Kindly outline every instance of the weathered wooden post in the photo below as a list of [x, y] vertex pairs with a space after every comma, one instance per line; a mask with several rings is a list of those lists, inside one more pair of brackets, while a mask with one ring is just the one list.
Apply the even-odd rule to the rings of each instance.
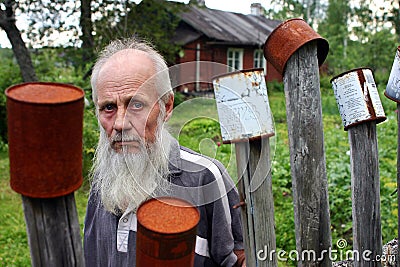
[[330, 221], [325, 157], [319, 75], [319, 67], [326, 58], [329, 48], [328, 42], [316, 33], [303, 19], [291, 19], [280, 24], [270, 35], [267, 39], [264, 48], [264, 56], [283, 76], [288, 127], [292, 179], [297, 252], [298, 256], [298, 266], [331, 266], [331, 261], [327, 252], [331, 247]]
[[379, 172], [378, 151], [376, 131], [376, 123], [382, 122], [386, 119], [375, 83], [372, 70], [367, 68], [359, 68], [341, 74], [331, 79], [331, 81], [338, 105], [339, 111], [341, 115], [344, 127], [348, 132], [350, 148], [352, 202], [353, 230], [353, 251], [357, 251], [354, 260], [353, 266], [381, 266], [381, 263], [374, 260], [381, 255], [382, 245], [380, 211], [380, 187]]
[[[397, 146], [398, 144], [397, 153], [397, 190], [398, 206], [398, 210], [400, 210], [400, 46], [398, 46], [390, 74], [387, 86], [384, 94], [388, 98], [396, 102], [397, 104], [397, 111], [398, 129]], [[398, 240], [400, 240], [400, 214], [398, 214]], [[400, 259], [400, 250], [398, 248], [396, 258], [398, 263]]]
[[276, 242], [274, 224], [274, 210], [272, 189], [271, 168], [269, 137], [274, 135], [273, 122], [268, 100], [267, 91], [263, 69], [254, 69], [230, 73], [213, 78], [213, 83], [222, 136], [224, 143], [235, 143], [237, 168], [239, 182], [239, 192], [242, 203], [238, 203], [237, 207], [242, 207], [242, 221], [244, 229], [244, 238], [246, 258], [246, 266], [250, 267], [261, 266], [277, 266], [276, 253]]
[[31, 260], [32, 266], [84, 266], [80, 227], [73, 192], [82, 185], [82, 134], [84, 95], [83, 91], [76, 87], [64, 84], [35, 82], [21, 84], [6, 89], [7, 103], [8, 130], [11, 188], [22, 195], [23, 205], [31, 254]]

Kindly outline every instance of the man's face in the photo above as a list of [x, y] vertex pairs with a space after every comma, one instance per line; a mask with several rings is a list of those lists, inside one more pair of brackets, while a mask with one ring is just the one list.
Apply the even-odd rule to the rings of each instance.
[[[153, 82], [147, 81], [155, 72], [152, 61], [145, 52], [134, 50], [123, 50], [112, 56], [104, 65], [101, 69], [96, 83], [97, 87], [99, 119], [100, 124], [104, 129], [111, 143], [112, 148], [117, 152], [123, 151], [136, 153], [140, 151], [139, 138], [146, 143], [154, 143], [157, 126], [157, 121], [160, 110], [158, 102], [159, 98]], [[115, 138], [122, 135], [123, 139]]]

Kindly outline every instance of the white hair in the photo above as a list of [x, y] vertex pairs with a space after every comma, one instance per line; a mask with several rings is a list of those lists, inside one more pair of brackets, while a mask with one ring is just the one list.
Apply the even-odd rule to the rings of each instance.
[[163, 101], [165, 105], [169, 100], [173, 92], [170, 79], [168, 68], [166, 63], [164, 59], [156, 49], [149, 43], [143, 40], [139, 40], [134, 37], [123, 39], [115, 40], [105, 47], [101, 53], [94, 66], [92, 71], [91, 82], [92, 92], [92, 96], [95, 106], [97, 106], [97, 92], [96, 83], [101, 69], [106, 62], [115, 54], [120, 51], [129, 49], [142, 51], [146, 53], [152, 61], [154, 65], [155, 73], [153, 77], [151, 77], [155, 79], [155, 86], [159, 96]]
[[171, 141], [171, 137], [161, 121], [165, 113], [165, 109], [161, 108], [158, 118], [158, 124], [156, 134], [156, 141], [147, 145], [141, 138], [136, 138], [140, 144], [140, 152], [136, 153], [123, 152], [119, 153], [113, 150], [110, 145], [110, 141], [102, 127], [100, 130], [99, 144], [96, 150], [92, 170], [92, 186], [95, 192], [100, 196], [101, 202], [105, 209], [117, 215], [125, 211], [128, 206], [134, 210], [144, 201], [150, 197], [154, 197], [169, 194], [170, 184], [168, 180], [169, 171], [168, 166], [168, 159]]

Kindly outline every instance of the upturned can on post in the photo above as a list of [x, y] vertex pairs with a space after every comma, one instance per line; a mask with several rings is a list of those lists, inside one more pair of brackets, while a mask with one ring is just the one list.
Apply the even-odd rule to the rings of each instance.
[[317, 55], [319, 67], [324, 62], [328, 54], [329, 48], [329, 44], [327, 40], [323, 38], [316, 32], [302, 19], [298, 18], [295, 18], [284, 21], [273, 30], [266, 40], [264, 46], [264, 56], [268, 62], [270, 62], [281, 75], [283, 75], [285, 70], [286, 64], [290, 57], [299, 49], [306, 44], [313, 41], [317, 41]]

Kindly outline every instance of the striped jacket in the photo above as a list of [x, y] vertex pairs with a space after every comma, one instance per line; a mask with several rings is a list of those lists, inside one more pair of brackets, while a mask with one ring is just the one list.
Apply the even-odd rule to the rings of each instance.
[[[237, 258], [233, 251], [243, 249], [242, 228], [240, 218], [240, 210], [231, 208], [240, 201], [235, 186], [223, 165], [214, 159], [209, 158], [179, 145], [177, 141], [173, 139], [169, 160], [170, 180], [173, 185], [172, 195], [185, 199], [196, 205], [200, 212], [200, 220], [197, 231], [195, 253], [195, 267], [212, 266], [233, 266]], [[121, 216], [116, 216], [106, 211], [102, 207], [98, 196], [91, 192], [88, 202], [84, 231], [84, 253], [87, 267], [98, 266], [135, 266], [136, 230], [136, 214], [128, 210]]]

